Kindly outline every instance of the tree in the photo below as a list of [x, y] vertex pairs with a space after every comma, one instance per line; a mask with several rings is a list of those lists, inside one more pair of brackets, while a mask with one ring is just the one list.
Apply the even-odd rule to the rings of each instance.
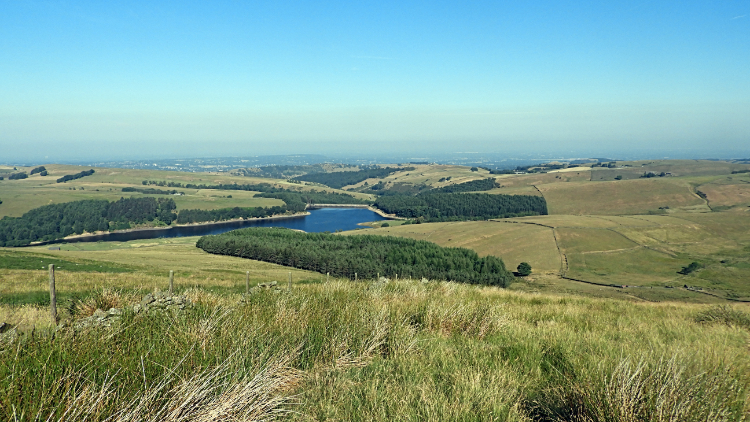
[[687, 266], [682, 267], [682, 269], [677, 273], [681, 274], [686, 275], [691, 273], [703, 267], [703, 265], [698, 262], [693, 262]]
[[471, 167], [470, 171], [471, 170], [473, 172], [477, 172], [478, 170], [478, 168], [476, 167]]
[[531, 265], [526, 262], [522, 262], [517, 266], [517, 271], [520, 276], [527, 276], [531, 274], [532, 270]]
[[615, 178], [615, 180], [622, 180], [622, 176], [621, 175], [617, 175]]
[[17, 180], [24, 179], [28, 178], [28, 174], [24, 172], [18, 172], [20, 173], [15, 173], [11, 174], [8, 178], [10, 180]]
[[390, 227], [390, 224], [386, 222], [387, 223], [382, 223], [380, 227]]

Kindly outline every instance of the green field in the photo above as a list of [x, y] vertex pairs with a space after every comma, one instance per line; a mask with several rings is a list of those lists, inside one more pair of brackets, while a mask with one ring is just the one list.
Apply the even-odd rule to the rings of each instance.
[[[627, 295], [648, 300], [674, 300], [713, 301], [717, 299], [699, 292], [675, 292], [671, 287], [691, 286], [721, 297], [750, 300], [750, 257], [746, 254], [750, 247], [750, 215], [724, 212], [675, 214], [667, 216], [537, 216], [487, 222], [428, 223], [376, 229], [367, 233], [399, 236], [432, 241], [443, 246], [465, 247], [475, 250], [481, 255], [491, 254], [503, 258], [508, 268], [514, 268], [521, 262], [529, 262], [534, 270], [532, 281], [546, 284], [540, 291], [572, 292], [589, 295], [590, 287], [560, 280], [558, 274], [595, 283], [640, 286], [627, 288]], [[686, 276], [676, 272], [693, 261], [701, 262], [705, 268]], [[606, 288], [611, 290], [612, 297], [620, 297], [622, 289]], [[540, 286], [531, 282], [529, 289], [536, 291]], [[608, 295], [597, 291], [596, 296]]]

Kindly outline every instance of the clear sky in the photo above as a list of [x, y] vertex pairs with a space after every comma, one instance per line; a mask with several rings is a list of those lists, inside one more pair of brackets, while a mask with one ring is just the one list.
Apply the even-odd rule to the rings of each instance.
[[177, 157], [402, 150], [456, 151], [481, 150], [496, 152], [568, 150], [599, 152], [626, 147], [750, 151], [750, 1], [543, 1], [529, 2], [483, 1], [466, 2], [356, 1], [339, 2], [257, 1], [44, 1], [0, 0], [0, 161], [44, 156], [49, 159], [143, 157]]

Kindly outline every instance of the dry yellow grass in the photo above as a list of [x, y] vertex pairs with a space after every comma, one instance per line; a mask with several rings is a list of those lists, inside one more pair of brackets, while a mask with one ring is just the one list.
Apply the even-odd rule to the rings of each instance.
[[750, 184], [744, 183], [739, 183], [735, 184], [713, 184], [701, 185], [698, 189], [706, 195], [711, 207], [722, 206], [726, 207], [739, 206], [750, 207]]
[[621, 215], [644, 214], [659, 211], [659, 207], [667, 207], [671, 210], [685, 209], [692, 211], [710, 211], [703, 200], [695, 194], [689, 184], [679, 179], [655, 179], [626, 180], [607, 182], [588, 182], [548, 184], [538, 186], [547, 201], [550, 214], [583, 215]]

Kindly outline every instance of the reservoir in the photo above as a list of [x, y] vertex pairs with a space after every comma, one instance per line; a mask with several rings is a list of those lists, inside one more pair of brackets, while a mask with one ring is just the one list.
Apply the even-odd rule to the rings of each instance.
[[223, 222], [201, 225], [172, 227], [166, 229], [140, 230], [125, 232], [86, 236], [58, 241], [53, 243], [68, 243], [106, 241], [116, 241], [120, 242], [143, 239], [212, 235], [224, 233], [235, 229], [251, 227], [282, 227], [310, 232], [334, 232], [338, 230], [352, 230], [363, 227], [358, 225], [360, 223], [384, 220], [388, 219], [368, 209], [362, 208], [322, 208], [309, 210], [310, 215], [264, 220], [251, 220]]

